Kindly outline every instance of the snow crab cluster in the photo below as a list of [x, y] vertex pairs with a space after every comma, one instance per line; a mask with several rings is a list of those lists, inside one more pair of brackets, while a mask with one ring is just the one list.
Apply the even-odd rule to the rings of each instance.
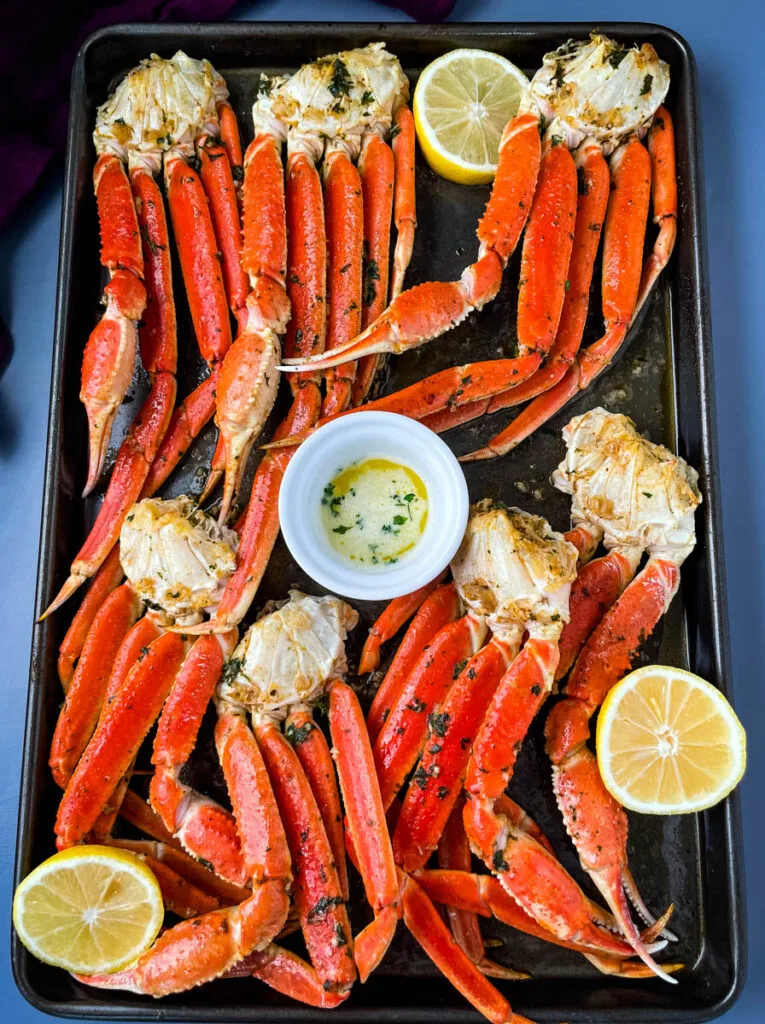
[[[99, 514], [48, 614], [92, 580], [59, 650], [59, 674], [66, 696], [53, 739], [49, 764], [63, 795], [54, 827], [59, 848], [93, 840], [125, 846], [145, 857], [160, 882], [167, 909], [180, 917], [130, 969], [82, 982], [160, 996], [232, 974], [249, 975], [311, 1006], [336, 1007], [378, 967], [401, 920], [439, 968], [490, 1021], [523, 1021], [489, 979], [520, 976], [487, 958], [477, 918], [492, 915], [515, 929], [579, 952], [601, 971], [633, 978], [671, 975], [682, 965], [654, 961], [673, 936], [645, 907], [626, 861], [627, 816], [603, 787], [588, 741], [590, 719], [664, 613], [679, 584], [679, 567], [694, 546], [693, 511], [700, 501], [695, 471], [665, 449], [643, 439], [628, 419], [594, 408], [565, 427], [566, 454], [553, 479], [572, 499], [572, 528], [560, 535], [542, 518], [487, 498], [475, 505], [450, 577], [392, 602], [370, 632], [358, 672], [376, 668], [382, 646], [412, 619], [365, 718], [346, 676], [345, 639], [359, 615], [342, 600], [292, 592], [239, 635], [279, 534], [277, 491], [295, 446], [321, 422], [356, 408], [401, 412], [438, 430], [528, 400], [525, 410], [475, 458], [502, 454], [527, 436], [607, 366], [673, 251], [677, 205], [671, 116], [663, 106], [670, 73], [649, 45], [626, 50], [595, 34], [548, 55], [503, 134], [496, 180], [478, 232], [479, 254], [458, 281], [403, 288], [415, 231], [414, 133], [406, 75], [381, 43], [321, 58], [288, 77], [260, 75], [252, 109], [254, 136], [244, 155], [225, 83], [208, 61], [153, 56], [128, 74], [97, 114], [94, 183], [101, 227], [106, 309], [84, 348], [82, 395], [91, 434], [87, 494], [101, 476], [112, 425], [139, 352], [152, 389], [119, 451]], [[517, 357], [451, 367], [400, 391], [366, 403], [381, 358], [436, 338], [497, 296], [505, 266], [523, 238]], [[505, 792], [529, 724], [565, 677], [565, 689], [545, 723], [555, 796], [581, 861], [609, 908], [588, 899], [535, 823]], [[202, 502], [223, 482], [218, 522], [190, 499], [154, 497], [213, 414], [220, 433]], [[170, 239], [160, 174], [194, 331], [210, 375], [176, 407], [177, 350]], [[187, 784], [185, 772], [209, 703], [217, 712], [215, 743], [231, 810]], [[246, 464], [275, 400], [281, 371], [290, 385], [291, 405], [260, 462], [245, 512], [227, 526]], [[603, 238], [603, 338], [580, 352], [600, 234]], [[349, 861], [360, 875], [373, 919], [354, 937], [347, 911]], [[138, 751], [156, 724], [147, 802], [130, 785]], [[112, 835], [118, 815], [149, 837], [130, 841]], [[309, 960], [279, 943], [300, 928]], [[658, 232], [647, 261], [643, 257], [650, 203]], [[331, 748], [313, 713], [317, 703], [327, 709]]]

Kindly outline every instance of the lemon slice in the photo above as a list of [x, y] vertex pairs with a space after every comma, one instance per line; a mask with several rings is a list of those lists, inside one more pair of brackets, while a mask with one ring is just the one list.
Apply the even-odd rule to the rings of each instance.
[[628, 809], [651, 814], [670, 814], [694, 812], [713, 806], [726, 796], [742, 778], [746, 765], [746, 735], [734, 711], [720, 691], [698, 676], [680, 669], [663, 666], [648, 666], [630, 673], [611, 690], [600, 711], [596, 737], [598, 763], [604, 783], [613, 796]]
[[143, 953], [155, 939], [162, 924], [164, 913], [162, 896], [155, 876], [138, 857], [119, 849], [95, 845], [74, 847], [56, 854], [34, 869], [17, 888], [13, 904], [13, 922], [20, 939], [30, 952], [41, 960], [79, 974], [110, 973], [125, 967]]
[[442, 177], [463, 184], [484, 184], [492, 181], [496, 173], [499, 145], [504, 127], [517, 113], [522, 93], [529, 81], [520, 69], [500, 55], [479, 49], [456, 49], [431, 62], [420, 75], [414, 94], [413, 107], [414, 123], [421, 148], [431, 168]]

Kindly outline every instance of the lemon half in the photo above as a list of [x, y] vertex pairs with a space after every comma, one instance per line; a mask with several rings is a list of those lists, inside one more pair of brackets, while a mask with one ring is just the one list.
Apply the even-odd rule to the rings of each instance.
[[163, 900], [157, 880], [149, 868], [135, 855], [116, 848], [86, 845], [71, 848], [56, 854], [35, 868], [16, 889], [13, 905], [13, 922], [22, 943], [40, 960], [79, 974], [112, 973], [130, 964], [150, 946], [159, 932], [164, 916]]
[[492, 181], [496, 173], [499, 145], [504, 127], [517, 114], [521, 96], [529, 82], [524, 73], [507, 59], [495, 53], [478, 49], [456, 49], [438, 58], [426, 67], [418, 80], [413, 99], [413, 114], [418, 140], [428, 163], [435, 172], [445, 178], [463, 184], [484, 184]]
[[663, 666], [647, 666], [630, 673], [611, 690], [600, 711], [596, 737], [598, 763], [604, 783], [613, 796], [628, 809], [651, 814], [670, 814], [696, 812], [714, 805], [730, 793], [743, 776], [746, 765], [746, 735], [733, 709], [719, 690], [698, 676], [680, 669]]

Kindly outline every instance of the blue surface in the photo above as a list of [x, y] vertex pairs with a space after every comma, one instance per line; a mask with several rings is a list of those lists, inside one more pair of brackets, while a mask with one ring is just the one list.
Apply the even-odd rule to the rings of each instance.
[[[765, 571], [765, 481], [761, 442], [765, 433], [765, 406], [762, 400], [765, 375], [765, 211], [762, 169], [765, 164], [765, 144], [756, 95], [762, 100], [761, 60], [765, 5], [733, 0], [724, 5], [708, 0], [656, 0], [599, 2], [458, 0], [454, 20], [641, 20], [665, 23], [686, 37], [698, 60], [702, 100], [718, 420], [730, 620], [736, 706], [750, 736], [750, 765], [742, 787], [748, 878], [750, 976], [741, 1000], [724, 1018], [726, 1024], [747, 1024], [765, 1020], [765, 929], [765, 881], [757, 869], [765, 836], [757, 786], [763, 784], [765, 753], [759, 732], [765, 722], [765, 691], [762, 680], [762, 631], [765, 618], [763, 583]], [[1, 677], [0, 749], [5, 765], [0, 784], [0, 1020], [28, 1024], [48, 1018], [29, 1007], [16, 991], [10, 972], [8, 938], [19, 775], [38, 545], [53, 324], [62, 173], [56, 171], [0, 238], [0, 313], [12, 329], [17, 352], [0, 386], [0, 532], [3, 557], [0, 614], [4, 671]], [[404, 16], [366, 0], [327, 0], [323, 3], [273, 0], [239, 8], [239, 19], [299, 20], [320, 17], [329, 20], [404, 20]]]

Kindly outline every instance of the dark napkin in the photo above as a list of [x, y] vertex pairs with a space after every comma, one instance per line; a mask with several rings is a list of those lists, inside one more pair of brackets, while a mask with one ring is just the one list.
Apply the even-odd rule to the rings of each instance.
[[[63, 152], [65, 145], [69, 86], [72, 64], [82, 42], [93, 32], [105, 26], [125, 22], [169, 21], [184, 22], [223, 20], [235, 5], [235, 0], [122, 0], [109, 4], [89, 0], [64, 3], [59, 0], [38, 0], [28, 8], [17, 0], [12, 11], [3, 15], [3, 30], [0, 34], [0, 94], [9, 99], [3, 134], [0, 138], [0, 228], [24, 197], [30, 193], [54, 155]], [[420, 21], [443, 20], [453, 8], [454, 0], [393, 0], [387, 5], [399, 8]]]

